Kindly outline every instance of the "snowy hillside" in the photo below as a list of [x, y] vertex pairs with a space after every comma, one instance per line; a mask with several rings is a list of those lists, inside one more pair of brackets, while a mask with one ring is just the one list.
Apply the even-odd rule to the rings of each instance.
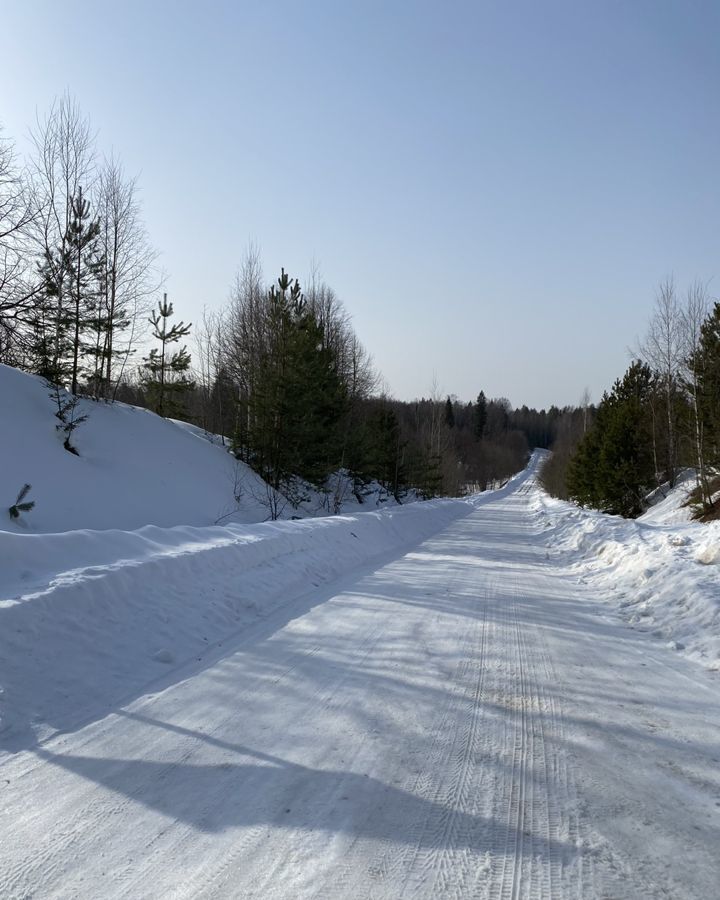
[[[56, 532], [83, 529], [133, 529], [149, 524], [166, 527], [176, 525], [208, 525], [235, 508], [233, 493], [237, 463], [222, 447], [214, 446], [202, 437], [148, 411], [117, 403], [111, 405], [82, 400], [78, 410], [89, 417], [72, 435], [79, 457], [63, 449], [63, 437], [57, 430], [56, 406], [44, 381], [6, 366], [0, 366], [0, 420], [5, 425], [0, 436], [0, 511], [8, 508], [24, 483], [30, 483], [36, 506], [15, 525], [6, 514], [1, 529], [36, 532]], [[247, 486], [238, 520], [259, 521], [268, 515], [252, 497], [263, 495], [264, 485], [248, 468], [239, 463], [240, 476]]]
[[685, 524], [691, 521], [693, 510], [687, 503], [690, 494], [697, 486], [695, 470], [687, 469], [681, 472], [676, 485], [673, 489], [668, 489], [666, 485], [661, 492], [660, 488], [650, 500], [651, 506], [639, 517], [639, 521], [659, 525]]
[[437, 501], [360, 514], [245, 526], [161, 528], [150, 526], [129, 533], [117, 530], [37, 535], [0, 534], [0, 656], [3, 660], [0, 705], [0, 747], [18, 748], [98, 713], [136, 692], [144, 692], [165, 670], [204, 660], [237, 635], [275, 627], [284, 604], [306, 592], [308, 608], [318, 602], [319, 586], [368, 563], [399, 552], [473, 509], [461, 501]]
[[[77, 412], [88, 416], [71, 437], [79, 456], [66, 451], [55, 414], [57, 407], [44, 380], [0, 364], [0, 513], [0, 530], [39, 533], [108, 529], [132, 530], [148, 525], [167, 527], [179, 525], [206, 526], [219, 522], [252, 523], [270, 519], [267, 486], [251, 469], [194, 426], [164, 419], [146, 410], [119, 403], [111, 404], [81, 399]], [[6, 513], [24, 483], [32, 484], [29, 498], [36, 501], [35, 509], [13, 522]], [[324, 514], [320, 497], [314, 496], [300, 511], [283, 504], [283, 517]], [[359, 504], [349, 490], [343, 492], [342, 511], [359, 509]], [[375, 491], [361, 508], [371, 508], [379, 503], [393, 505]]]

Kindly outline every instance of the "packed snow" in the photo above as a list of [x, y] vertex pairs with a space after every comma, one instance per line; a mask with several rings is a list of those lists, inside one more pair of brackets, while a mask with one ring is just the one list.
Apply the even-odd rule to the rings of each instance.
[[0, 530], [0, 895], [9, 897], [420, 898], [713, 897], [720, 882], [720, 618], [720, 526], [681, 521], [674, 493], [656, 514], [631, 523], [548, 498], [535, 480], [543, 453], [502, 489], [461, 500], [443, 500], [300, 521], [215, 523], [235, 471], [233, 458], [196, 431], [128, 407], [94, 405], [77, 459], [62, 448], [42, 381], [3, 370], [2, 413], [28, 408], [27, 443], [5, 430], [0, 447], [2, 485], [10, 504], [23, 482], [32, 482], [37, 508]]

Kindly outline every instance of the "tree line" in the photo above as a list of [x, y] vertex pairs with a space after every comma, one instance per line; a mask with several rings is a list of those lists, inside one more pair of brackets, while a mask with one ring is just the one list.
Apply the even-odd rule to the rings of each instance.
[[576, 412], [575, 427], [568, 427], [558, 437], [555, 456], [546, 467], [545, 482], [552, 492], [604, 511], [635, 517], [646, 507], [646, 497], [654, 490], [664, 491], [674, 486], [682, 469], [693, 468], [697, 479], [696, 496], [700, 514], [712, 514], [717, 504], [718, 472], [720, 465], [720, 303], [712, 303], [705, 285], [696, 281], [681, 296], [672, 278], [667, 278], [658, 288], [655, 305], [645, 336], [636, 349], [634, 359], [627, 370], [603, 396], [597, 410], [591, 410], [591, 425], [580, 429]]
[[[85, 419], [75, 411], [79, 395], [106, 402], [125, 400], [197, 424], [226, 441], [236, 457], [258, 471], [271, 490], [298, 504], [311, 485], [325, 493], [328, 509], [339, 509], [348, 488], [361, 500], [375, 481], [399, 501], [411, 490], [424, 497], [460, 494], [507, 478], [524, 465], [530, 446], [548, 446], [561, 411], [513, 410], [508, 401], [479, 394], [474, 402], [463, 402], [432, 389], [429, 397], [410, 402], [397, 401], [381, 389], [381, 378], [351, 325], [350, 314], [316, 269], [304, 283], [284, 271], [267, 284], [258, 252], [250, 249], [241, 264], [225, 308], [206, 314], [194, 327], [175, 319], [143, 220], [136, 179], [127, 176], [119, 159], [100, 155], [91, 126], [74, 100], [65, 94], [35, 125], [29, 157], [21, 161], [9, 139], [0, 141], [0, 361], [44, 377], [52, 389], [65, 448], [77, 453], [72, 434]], [[155, 345], [143, 359], [137, 352], [150, 339]], [[195, 365], [185, 342], [193, 337]]]
[[[410, 402], [396, 400], [381, 389], [381, 378], [353, 328], [349, 314], [335, 292], [314, 269], [304, 285], [283, 270], [273, 284], [265, 283], [260, 256], [252, 247], [242, 262], [224, 309], [205, 314], [195, 331], [196, 361], [194, 385], [187, 397], [187, 415], [210, 433], [226, 436], [236, 457], [252, 466], [274, 490], [298, 504], [310, 485], [325, 492], [328, 509], [340, 509], [344, 491], [351, 490], [361, 502], [374, 482], [399, 501], [411, 490], [424, 497], [461, 494], [510, 476], [526, 463], [529, 439], [541, 432], [546, 446], [551, 432], [547, 416], [525, 408], [514, 412], [506, 399], [486, 399], [482, 391], [473, 404], [442, 396], [435, 387], [429, 397]], [[340, 471], [345, 478], [331, 480]]]

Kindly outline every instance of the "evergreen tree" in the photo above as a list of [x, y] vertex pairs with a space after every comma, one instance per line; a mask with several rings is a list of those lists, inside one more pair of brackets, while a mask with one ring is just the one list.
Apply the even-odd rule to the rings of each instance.
[[443, 483], [442, 460], [441, 454], [429, 451], [423, 455], [420, 473], [418, 481], [418, 486], [423, 496], [428, 499], [438, 496], [442, 490]]
[[46, 250], [39, 269], [42, 283], [42, 289], [31, 319], [30, 359], [33, 371], [57, 386], [69, 380], [71, 393], [77, 395], [83, 355], [90, 348], [84, 342], [85, 334], [91, 326], [93, 313], [96, 308], [102, 286], [103, 263], [99, 248], [100, 221], [90, 219], [90, 206], [79, 188], [77, 196], [72, 197], [69, 224], [59, 247]]
[[[258, 367], [252, 393], [247, 397], [247, 441], [251, 449], [250, 462], [274, 489], [283, 491], [295, 503], [302, 499], [295, 481], [295, 475], [321, 488], [328, 475], [342, 465], [342, 423], [347, 407], [347, 392], [341, 378], [332, 344], [325, 340], [324, 329], [314, 310], [308, 307], [297, 280], [292, 280], [283, 269], [277, 283], [268, 291], [266, 313], [266, 342], [259, 355]], [[245, 435], [244, 415], [239, 421]]]
[[399, 501], [406, 485], [406, 475], [403, 463], [403, 453], [404, 443], [401, 436], [400, 426], [397, 417], [390, 407], [383, 405], [371, 418], [369, 424], [369, 444], [367, 472], [375, 479]]
[[715, 303], [712, 311], [703, 324], [701, 330], [700, 345], [691, 362], [696, 378], [697, 384], [699, 413], [703, 430], [707, 465], [716, 467], [720, 465], [720, 303]]
[[176, 416], [182, 412], [182, 396], [193, 387], [193, 382], [186, 378], [186, 374], [190, 368], [191, 356], [185, 345], [172, 353], [170, 345], [177, 343], [190, 332], [191, 325], [180, 322], [170, 326], [169, 321], [173, 314], [173, 305], [167, 301], [167, 294], [163, 294], [163, 301], [158, 301], [158, 309], [152, 312], [149, 321], [152, 326], [153, 337], [160, 341], [160, 349], [153, 348], [144, 360], [142, 384], [148, 398], [150, 407], [161, 416]]
[[453, 405], [449, 395], [446, 400], [445, 407], [445, 423], [448, 428], [455, 428], [455, 418], [454, 414]]
[[473, 430], [476, 440], [480, 440], [483, 438], [487, 421], [487, 402], [484, 392], [480, 390], [473, 412]]
[[103, 269], [103, 263], [99, 247], [100, 221], [90, 219], [90, 204], [84, 197], [80, 188], [72, 203], [72, 213], [66, 245], [68, 280], [68, 295], [70, 303], [72, 343], [71, 394], [77, 395], [81, 361], [81, 355], [83, 348], [83, 336], [90, 324], [93, 313], [97, 308], [101, 290], [101, 280]]
[[650, 397], [653, 390], [653, 376], [648, 366], [636, 361], [629, 368], [621, 380], [616, 381], [611, 392], [603, 396], [594, 424], [585, 435], [570, 462], [567, 480], [569, 495], [582, 504], [608, 512], [633, 517], [642, 511], [643, 498], [654, 483], [656, 473], [653, 463], [651, 425], [648, 414]]
[[295, 444], [296, 473], [320, 488], [330, 474], [340, 466], [342, 453], [342, 435], [340, 424], [347, 405], [346, 391], [337, 371], [331, 346], [324, 341], [323, 328], [309, 309], [303, 306], [296, 310], [291, 346], [291, 365], [288, 377], [287, 400], [293, 422], [292, 437]]
[[25, 500], [32, 487], [29, 483], [25, 483], [18, 493], [15, 503], [10, 506], [8, 510], [11, 519], [18, 519], [21, 512], [30, 512], [35, 506], [35, 500]]

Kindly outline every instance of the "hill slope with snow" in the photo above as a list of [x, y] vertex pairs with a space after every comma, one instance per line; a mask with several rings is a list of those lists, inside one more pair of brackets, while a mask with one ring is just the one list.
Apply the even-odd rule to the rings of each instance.
[[[88, 416], [71, 437], [79, 456], [66, 451], [55, 414], [57, 407], [44, 380], [0, 364], [0, 467], [0, 528], [20, 532], [60, 532], [84, 529], [136, 529], [143, 526], [211, 525], [235, 509], [234, 521], [257, 522], [268, 516], [258, 499], [264, 497], [265, 485], [246, 465], [237, 462], [223, 447], [213, 445], [199, 433], [145, 410], [119, 403], [110, 404], [82, 399], [77, 411]], [[5, 513], [24, 483], [33, 485], [29, 497], [37, 502], [34, 509], [13, 523]], [[233, 498], [236, 474], [244, 485], [243, 500], [238, 510]]]
[[[110, 529], [133, 530], [149, 525], [163, 527], [262, 522], [271, 518], [267, 484], [247, 465], [238, 461], [216, 438], [187, 423], [163, 419], [150, 411], [120, 403], [97, 402], [83, 398], [79, 402], [76, 414], [88, 417], [71, 435], [77, 456], [63, 447], [64, 436], [58, 429], [57, 404], [45, 380], [0, 364], [0, 518], [0, 529], [20, 533], [41, 533]], [[342, 512], [396, 504], [378, 485], [369, 485], [365, 503], [360, 504], [351, 492], [348, 478], [341, 481]], [[308, 500], [297, 510], [280, 499], [280, 518], [327, 515], [327, 499], [308, 488]], [[28, 498], [36, 502], [34, 510], [12, 521], [7, 512], [25, 483], [33, 486]]]

